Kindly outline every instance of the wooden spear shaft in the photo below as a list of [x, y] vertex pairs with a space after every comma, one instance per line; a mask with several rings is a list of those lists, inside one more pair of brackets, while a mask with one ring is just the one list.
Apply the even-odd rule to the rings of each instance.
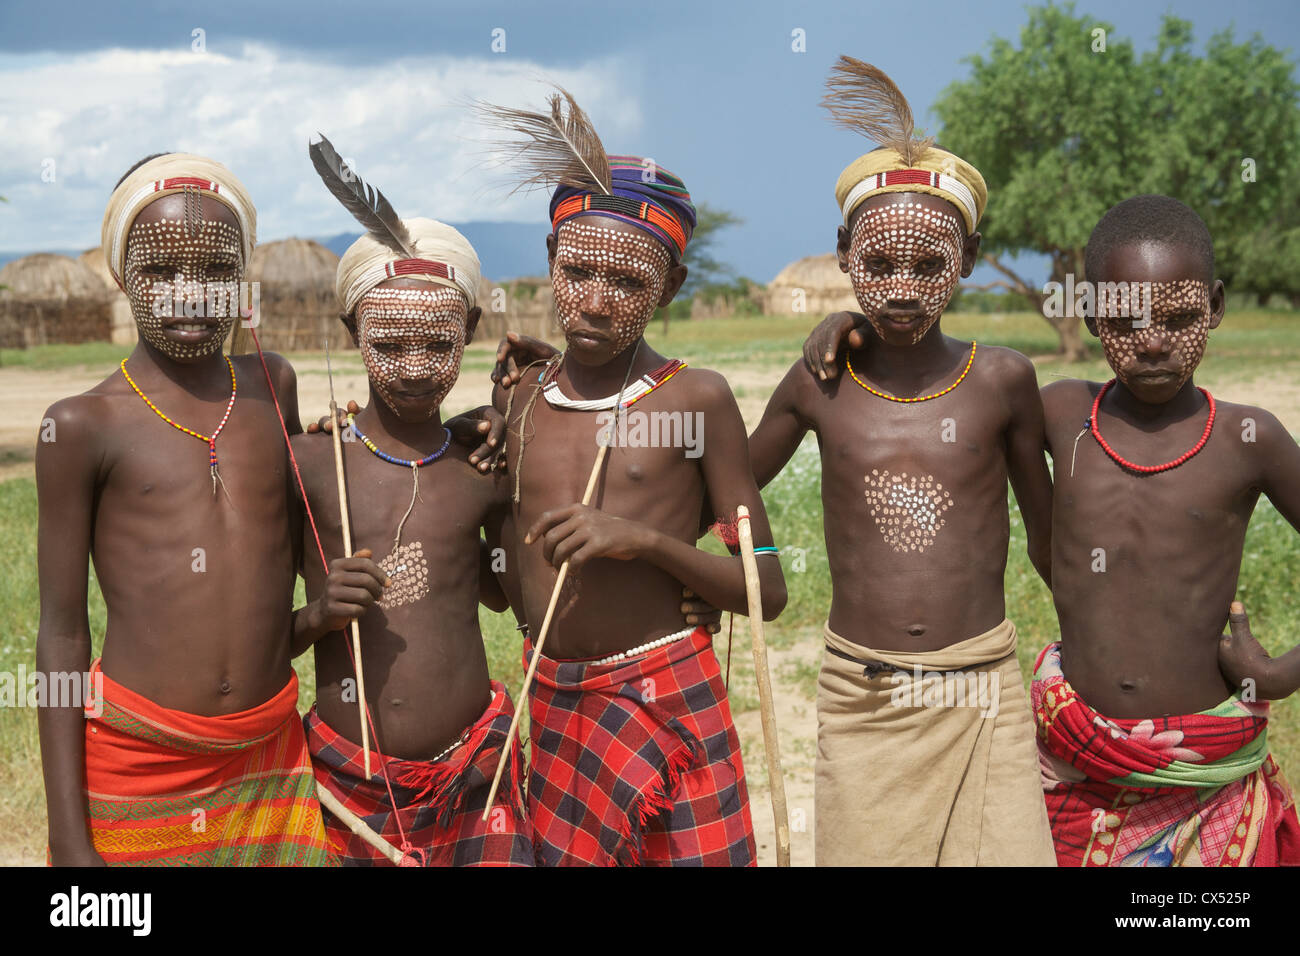
[[761, 710], [761, 718], [767, 763], [772, 806], [775, 819], [778, 867], [790, 867], [790, 835], [786, 797], [765, 641], [759, 573], [753, 544], [749, 511], [745, 505], [737, 508], [738, 530], [746, 585], [754, 664]]
[[355, 834], [368, 844], [376, 849], [397, 866], [401, 866], [405, 857], [404, 853], [395, 847], [372, 829], [369, 825], [349, 810], [325, 787], [317, 781], [317, 791], [319, 802]]
[[[511, 749], [528, 694], [538, 665], [562, 587], [569, 571], [570, 562], [566, 559], [560, 567], [543, 621], [534, 647], [532, 656], [509, 730], [496, 770], [483, 815], [482, 821], [488, 820]], [[604, 461], [613, 438], [611, 433], [600, 446], [581, 502], [584, 506], [589, 505]]]
[[[338, 413], [336, 401], [330, 396], [330, 419], [333, 424], [331, 431], [332, 436], [340, 514], [345, 557], [351, 557], [353, 552], [343, 461]], [[351, 638], [357, 683], [356, 689], [360, 716], [364, 769], [367, 781], [371, 775], [371, 763], [369, 745], [369, 727], [367, 719], [365, 690], [362, 661], [359, 621], [355, 618], [350, 621]]]

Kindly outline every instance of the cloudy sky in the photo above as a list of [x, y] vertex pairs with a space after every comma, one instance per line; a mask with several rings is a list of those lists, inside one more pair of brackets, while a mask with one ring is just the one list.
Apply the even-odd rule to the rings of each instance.
[[[842, 51], [872, 61], [892, 75], [926, 124], [929, 106], [947, 84], [968, 74], [963, 57], [986, 50], [992, 35], [1015, 38], [1026, 16], [1023, 3], [809, 2], [501, 3], [318, 2], [122, 3], [62, 0], [57, 5], [6, 2], [0, 8], [0, 190], [0, 252], [83, 249], [97, 244], [104, 203], [117, 177], [142, 155], [167, 149], [200, 152], [225, 162], [246, 182], [259, 209], [259, 240], [353, 232], [353, 223], [323, 190], [306, 157], [307, 139], [319, 129], [406, 213], [446, 219], [545, 223], [545, 197], [538, 193], [509, 196], [482, 147], [483, 134], [462, 104], [474, 97], [514, 105], [539, 104], [549, 79], [567, 86], [588, 110], [610, 151], [648, 155], [683, 177], [695, 197], [745, 219], [721, 239], [718, 252], [739, 272], [767, 282], [787, 261], [832, 248], [838, 219], [832, 189], [839, 170], [865, 147], [864, 140], [830, 125], [817, 105], [827, 70]], [[1234, 24], [1239, 38], [1258, 31], [1276, 47], [1300, 47], [1300, 15], [1293, 0], [1192, 0], [1177, 5], [1178, 14], [1193, 21], [1198, 46], [1215, 30]], [[1142, 0], [1080, 0], [1075, 9], [1112, 22], [1117, 34], [1148, 48], [1167, 3]], [[806, 52], [792, 50], [795, 30], [804, 32]]]

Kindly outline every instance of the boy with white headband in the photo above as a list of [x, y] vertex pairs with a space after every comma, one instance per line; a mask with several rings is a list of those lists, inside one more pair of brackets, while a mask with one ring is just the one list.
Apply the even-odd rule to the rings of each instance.
[[750, 454], [760, 488], [777, 476], [810, 429], [818, 435], [832, 593], [818, 693], [819, 724], [815, 800], [816, 857], [818, 865], [1053, 865], [1054, 856], [1037, 774], [1033, 727], [1017, 663], [1015, 626], [1005, 615], [1003, 580], [1010, 534], [1006, 494], [1009, 477], [1024, 517], [1031, 559], [1045, 580], [1049, 578], [1051, 483], [1043, 452], [1043, 412], [1032, 364], [1015, 351], [957, 341], [943, 335], [938, 322], [961, 277], [970, 274], [980, 247], [977, 225], [988, 194], [980, 173], [955, 155], [914, 136], [907, 102], [887, 76], [871, 65], [842, 56], [823, 101], [838, 121], [881, 145], [847, 166], [835, 187], [843, 218], [836, 243], [840, 267], [852, 280], [866, 323], [840, 377], [814, 376], [800, 359], [779, 385], [750, 441]]
[[[227, 168], [203, 156], [173, 153], [150, 157], [126, 173], [111, 195], [101, 232], [109, 268], [131, 303], [140, 342], [114, 373], [87, 392], [57, 402], [47, 411], [37, 452], [41, 610], [36, 662], [49, 681], [86, 674], [90, 679], [84, 719], [81, 699], [44, 702], [39, 718], [48, 810], [50, 859], [56, 865], [276, 865], [325, 863], [330, 856], [297, 707], [298, 683], [290, 664], [294, 567], [285, 448], [275, 403], [283, 407], [291, 429], [299, 430], [293, 370], [281, 357], [268, 354], [265, 372], [255, 356], [225, 357], [221, 348], [238, 315], [239, 286], [255, 244], [256, 212], [242, 184]], [[92, 559], [108, 611], [102, 658], [92, 662], [87, 605], [87, 564]]]

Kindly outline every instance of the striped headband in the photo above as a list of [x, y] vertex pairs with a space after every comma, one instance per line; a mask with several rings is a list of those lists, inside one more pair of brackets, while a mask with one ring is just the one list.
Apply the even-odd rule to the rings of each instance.
[[675, 261], [680, 261], [696, 225], [697, 212], [683, 181], [651, 158], [609, 154], [609, 188], [607, 192], [569, 185], [559, 185], [552, 195], [549, 210], [554, 232], [564, 222], [574, 217], [593, 214], [623, 220], [663, 243]]
[[938, 171], [910, 168], [884, 171], [869, 176], [857, 184], [850, 190], [841, 207], [842, 213], [846, 226], [853, 211], [864, 196], [887, 187], [911, 185], [923, 185], [941, 191], [961, 203], [968, 223], [978, 222], [979, 217], [975, 197], [967, 186], [957, 178]]
[[681, 224], [675, 217], [649, 201], [637, 201], [623, 197], [591, 193], [581, 193], [562, 200], [555, 208], [552, 221], [553, 230], [557, 230], [562, 223], [578, 215], [588, 212], [599, 212], [612, 213], [613, 217], [646, 224], [655, 228], [675, 251], [678, 259], [684, 253], [688, 238]]
[[346, 313], [352, 313], [364, 295], [386, 280], [402, 277], [411, 277], [458, 290], [464, 296], [468, 309], [475, 308], [481, 276], [481, 266], [476, 252], [466, 238], [452, 226], [427, 218], [413, 217], [402, 219], [411, 239], [415, 256], [404, 256], [369, 234], [362, 235], [343, 253], [336, 272], [335, 289]]
[[380, 263], [356, 275], [349, 285], [344, 300], [349, 312], [365, 293], [387, 279], [410, 275], [443, 279], [453, 283], [465, 296], [471, 307], [475, 301], [477, 289], [471, 283], [475, 280], [450, 264], [419, 258], [409, 258]]

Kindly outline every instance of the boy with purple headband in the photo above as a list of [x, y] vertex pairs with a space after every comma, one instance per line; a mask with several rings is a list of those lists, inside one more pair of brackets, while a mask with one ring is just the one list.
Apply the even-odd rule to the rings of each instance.
[[[740, 561], [695, 548], [700, 509], [728, 516], [742, 503], [751, 510], [755, 541], [773, 551], [767, 520], [749, 465], [743, 420], [723, 377], [656, 354], [642, 336], [655, 309], [670, 303], [687, 275], [681, 258], [695, 223], [695, 210], [683, 182], [648, 159], [608, 156], [568, 94], [568, 118], [557, 95], [549, 115], [487, 107], [489, 118], [511, 131], [549, 127], [553, 119], [570, 124], [568, 142], [591, 144], [580, 156], [560, 157], [567, 173], [531, 179], [561, 183], [550, 204], [553, 229], [547, 244], [556, 308], [568, 347], [539, 370], [533, 366], [509, 394], [498, 386], [493, 399], [508, 420], [507, 457], [515, 498], [505, 532], [512, 606], [522, 609], [532, 632], [541, 625], [561, 564], [570, 561], [570, 574], [551, 625], [530, 697], [532, 752], [528, 796], [540, 864], [752, 865], [755, 849], [739, 744], [707, 628], [681, 628], [683, 584], [719, 608], [745, 612], [747, 595]], [[779, 562], [760, 557], [765, 618], [776, 617], [786, 600]], [[519, 150], [518, 159], [539, 169], [555, 169], [557, 154], [534, 142]], [[601, 440], [611, 443], [590, 507], [580, 502]]]

